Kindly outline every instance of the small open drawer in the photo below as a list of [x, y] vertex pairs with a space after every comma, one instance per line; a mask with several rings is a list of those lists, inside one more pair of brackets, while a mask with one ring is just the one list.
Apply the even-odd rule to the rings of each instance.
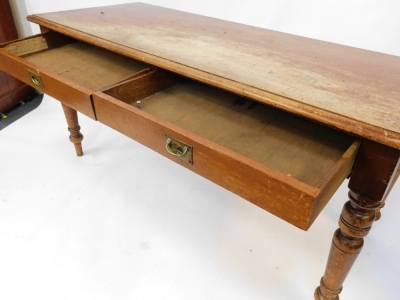
[[93, 102], [98, 120], [147, 146], [165, 156], [237, 194], [266, 210], [302, 229], [308, 229], [319, 213], [345, 178], [349, 175], [360, 143], [353, 137], [332, 129], [219, 89], [196, 82], [162, 70], [152, 70], [144, 74], [98, 92], [93, 95]]
[[76, 40], [52, 31], [46, 33], [15, 41], [10, 42], [0, 45], [0, 69], [41, 91], [59, 100], [68, 106], [77, 110], [92, 118], [95, 117], [90, 97], [92, 93], [122, 81], [148, 68], [146, 64], [133, 60]]

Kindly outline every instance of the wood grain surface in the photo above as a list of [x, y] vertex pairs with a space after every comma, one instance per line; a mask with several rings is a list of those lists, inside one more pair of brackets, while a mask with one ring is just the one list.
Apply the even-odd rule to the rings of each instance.
[[[93, 92], [111, 86], [147, 69], [148, 65], [90, 45], [50, 31], [42, 34], [16, 41], [6, 43], [0, 46], [0, 68], [19, 79], [41, 91], [48, 94], [72, 108], [94, 119], [95, 115], [90, 97]], [[32, 83], [28, 71], [36, 74], [41, 77], [44, 87], [37, 86]]]
[[396, 173], [400, 164], [400, 150], [391, 148], [368, 140], [362, 142], [354, 165], [349, 183], [349, 200], [344, 206], [339, 221], [339, 228], [334, 235], [328, 260], [324, 276], [321, 280], [320, 285], [315, 292], [315, 300], [339, 300], [339, 296], [346, 278], [363, 247], [364, 242], [364, 238], [369, 232], [376, 218], [376, 211], [381, 206], [384, 196], [390, 188], [391, 184], [396, 178]]
[[[165, 81], [168, 77], [153, 71], [93, 95], [93, 100], [98, 120], [154, 150], [183, 166], [235, 193], [284, 220], [304, 230], [308, 229], [332, 195], [350, 172], [357, 152], [359, 143], [352, 137], [287, 113], [259, 104], [254, 107], [252, 101], [243, 100], [234, 94], [188, 80], [175, 80], [176, 85], [166, 88], [171, 82]], [[165, 133], [193, 147], [193, 164], [189, 164], [170, 154], [165, 150], [164, 137]], [[140, 95], [146, 98], [137, 102]], [[159, 84], [153, 79], [160, 79]]]
[[[35, 92], [33, 89], [10, 75], [0, 71], [0, 113], [2, 113], [24, 99]], [[18, 38], [18, 34], [16, 28], [10, 5], [8, 0], [0, 0], [0, 43], [4, 43], [8, 41], [14, 40]]]
[[[306, 230], [310, 225], [310, 216], [315, 198], [318, 196], [318, 190], [287, 176], [240, 155], [181, 128], [157, 118], [146, 112], [111, 97], [103, 93], [97, 92], [92, 96], [96, 112], [99, 121], [130, 137], [164, 156], [202, 176], [235, 193], [284, 220], [302, 229]], [[170, 154], [165, 150], [164, 137], [165, 133], [193, 147], [193, 164], [189, 164]]]
[[[232, 150], [260, 163], [316, 188], [322, 180], [353, 142], [354, 138], [340, 132], [267, 106], [215, 88], [196, 82], [188, 81], [164, 90], [159, 90], [153, 95], [141, 100], [139, 107], [152, 115], [164, 120]], [[137, 102], [129, 101], [132, 105], [137, 106]], [[142, 86], [142, 91], [147, 89]]]
[[91, 90], [96, 91], [121, 81], [125, 79], [129, 76], [147, 68], [145, 64], [113, 53], [81, 42], [76, 42], [64, 46], [35, 54], [25, 57], [26, 60], [46, 70], [56, 74]]
[[31, 16], [27, 19], [46, 27], [133, 58], [138, 59], [204, 82], [303, 116], [343, 130], [400, 149], [400, 107], [398, 103], [400, 96], [400, 57], [393, 56], [320, 41], [229, 22], [140, 3], [43, 14]]
[[10, 5], [8, 0], [0, 0], [0, 43], [1, 43], [19, 38], [18, 37], [18, 33], [15, 24]]

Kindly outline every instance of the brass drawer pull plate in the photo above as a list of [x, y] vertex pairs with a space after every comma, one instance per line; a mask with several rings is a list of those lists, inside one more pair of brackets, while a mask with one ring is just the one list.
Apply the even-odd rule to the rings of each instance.
[[28, 70], [28, 72], [27, 70], [30, 79], [33, 84], [38, 87], [44, 88], [43, 82], [42, 81], [41, 76]]
[[165, 148], [168, 153], [182, 160], [191, 164], [193, 164], [193, 148], [190, 146], [167, 135], [166, 134], [164, 138], [165, 144]]

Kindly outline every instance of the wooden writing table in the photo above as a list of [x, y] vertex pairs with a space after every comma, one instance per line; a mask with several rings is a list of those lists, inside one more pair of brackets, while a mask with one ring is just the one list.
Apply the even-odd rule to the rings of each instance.
[[344, 281], [363, 244], [363, 237], [367, 235], [374, 220], [380, 219], [380, 209], [399, 175], [400, 145], [400, 109], [397, 103], [400, 96], [400, 58], [392, 56], [275, 32], [144, 4], [137, 3], [28, 16], [29, 20], [41, 25], [42, 34], [2, 45], [0, 49], [0, 68], [23, 81], [61, 101], [77, 155], [83, 155], [77, 111], [103, 123], [134, 139], [185, 167], [226, 188], [299, 228], [307, 230], [345, 178], [349, 176], [349, 201], [345, 204], [339, 222], [339, 229], [335, 232], [325, 274], [315, 293], [315, 300], [338, 299]]

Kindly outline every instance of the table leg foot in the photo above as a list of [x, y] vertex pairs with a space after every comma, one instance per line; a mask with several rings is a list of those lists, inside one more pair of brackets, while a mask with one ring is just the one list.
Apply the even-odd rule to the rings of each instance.
[[77, 111], [63, 104], [62, 103], [63, 110], [67, 121], [68, 127], [68, 129], [70, 133], [69, 139], [74, 145], [77, 156], [82, 156], [83, 154], [82, 144], [81, 143], [83, 139], [83, 135], [80, 132], [80, 127], [78, 121]]

